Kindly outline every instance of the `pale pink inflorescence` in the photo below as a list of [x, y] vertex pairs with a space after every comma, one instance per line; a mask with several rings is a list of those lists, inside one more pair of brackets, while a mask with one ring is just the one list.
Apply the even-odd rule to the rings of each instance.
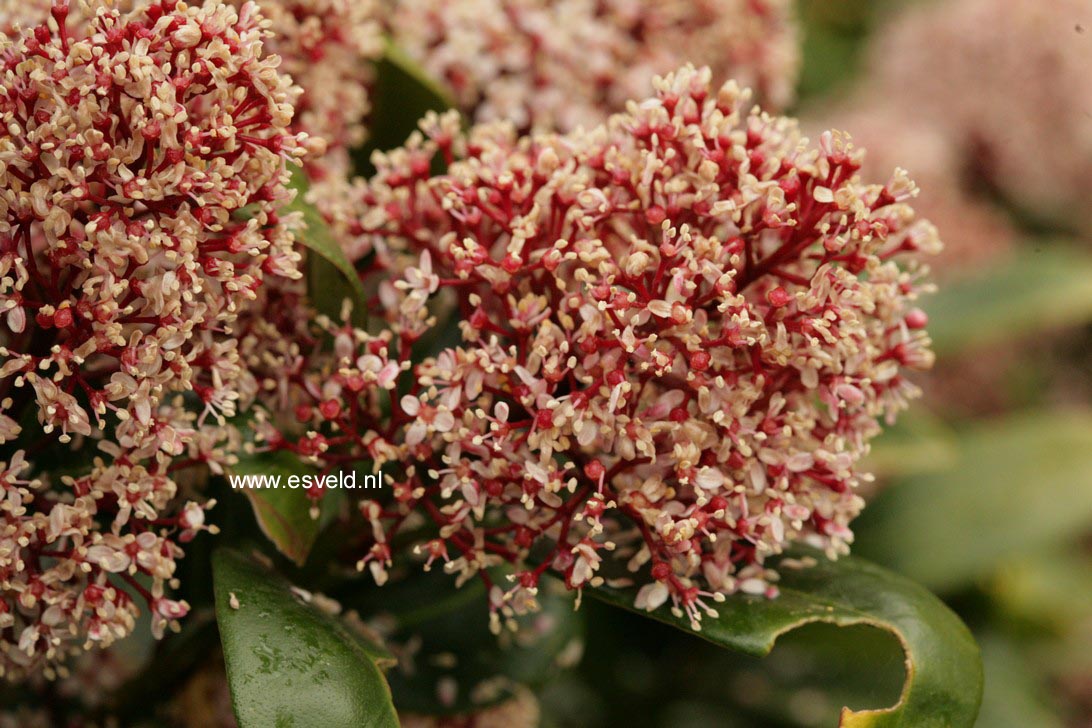
[[[422, 558], [464, 579], [485, 578], [497, 619], [533, 609], [540, 576], [552, 569], [574, 590], [603, 583], [605, 562], [618, 560], [644, 575], [638, 605], [651, 609], [669, 600], [696, 623], [710, 602], [732, 592], [777, 593], [766, 559], [801, 541], [838, 555], [852, 541], [851, 522], [863, 505], [854, 488], [866, 477], [857, 467], [883, 417], [893, 417], [916, 392], [905, 373], [931, 366], [925, 315], [915, 306], [925, 270], [918, 256], [938, 249], [937, 231], [907, 204], [917, 189], [901, 170], [881, 185], [864, 183], [858, 175], [862, 155], [838, 133], [824, 133], [817, 148], [807, 145], [794, 121], [758, 112], [733, 82], [713, 90], [710, 71], [687, 67], [656, 82], [656, 94], [592, 131], [519, 137], [511, 124], [484, 124], [464, 135], [454, 114], [429, 117], [404, 148], [375, 158], [379, 173], [358, 191], [362, 214], [349, 252], [370, 276], [389, 327], [378, 335], [319, 319], [335, 345], [320, 365], [306, 363], [319, 337], [285, 346], [263, 387], [283, 393], [294, 423], [266, 422], [267, 447], [289, 449], [332, 466], [365, 456], [389, 474], [394, 501], [362, 503], [372, 545], [359, 565], [385, 581], [393, 536], [409, 524], [434, 523], [438, 537], [416, 547]], [[417, 364], [410, 362], [411, 346], [453, 337], [455, 343]], [[515, 563], [511, 585], [493, 584], [484, 568]], [[460, 323], [445, 330], [435, 324], [453, 308]], [[437, 177], [428, 171], [438, 156], [449, 168]]]
[[[196, 463], [218, 469], [237, 445], [238, 433], [223, 423], [256, 395], [254, 378], [241, 364], [231, 325], [267, 280], [299, 278], [291, 217], [280, 218], [278, 209], [291, 200], [286, 162], [302, 153], [303, 136], [291, 131], [291, 88], [273, 56], [263, 55], [265, 24], [251, 2], [236, 10], [215, 0], [196, 7], [164, 0], [123, 13], [104, 1], [80, 6], [85, 23], [67, 24], [68, 2], [55, 2], [49, 19], [0, 39], [0, 114], [5, 128], [0, 143], [0, 440], [15, 452], [0, 467], [4, 487], [0, 508], [0, 670], [12, 675], [60, 660], [79, 646], [106, 645], [130, 632], [139, 610], [132, 594], [147, 602], [157, 635], [186, 613], [188, 605], [168, 597], [181, 544], [205, 528], [204, 506], [179, 500], [178, 471]], [[94, 448], [101, 451], [90, 469], [62, 475], [54, 458], [65, 451]]]
[[1092, 63], [1092, 6], [1085, 0], [955, 0], [920, 4], [894, 17], [890, 25], [875, 36], [870, 55], [870, 81], [877, 95], [902, 118], [913, 118], [915, 125], [936, 125], [956, 144], [956, 154], [1014, 204], [1041, 221], [1064, 222], [1083, 231], [1092, 230], [1092, 206], [1087, 205], [1087, 191], [1092, 185], [1092, 75], [1087, 72]]
[[621, 110], [627, 100], [647, 95], [652, 75], [669, 71], [687, 61], [711, 65], [718, 82], [732, 78], [757, 90], [763, 103], [782, 108], [791, 100], [799, 58], [791, 2], [783, 0], [389, 0], [391, 32], [397, 43], [451, 90], [458, 105], [478, 121], [507, 120], [522, 128], [567, 130], [601, 123], [610, 113]]

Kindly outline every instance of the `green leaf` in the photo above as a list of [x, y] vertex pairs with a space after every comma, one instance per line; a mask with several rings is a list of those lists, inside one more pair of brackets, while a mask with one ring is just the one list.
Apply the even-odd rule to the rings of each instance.
[[942, 286], [937, 295], [929, 297], [924, 304], [930, 315], [929, 331], [936, 351], [941, 356], [1008, 341], [1017, 341], [1022, 337], [1092, 322], [1092, 254], [1057, 243], [1043, 242], [1037, 247], [1026, 246], [1010, 259], [982, 270], [971, 277]]
[[[388, 663], [393, 659], [385, 650], [344, 625], [340, 620], [305, 601], [281, 576], [234, 550], [221, 549], [214, 554], [213, 563], [217, 616], [234, 710], [241, 728], [332, 726], [399, 726], [390, 693], [376, 660]], [[232, 606], [232, 594], [239, 608]]]
[[1052, 412], [1015, 416], [995, 422], [980, 423], [961, 434], [958, 441], [959, 461], [942, 472], [925, 474], [889, 484], [855, 522], [855, 552], [873, 559], [937, 590], [956, 589], [988, 576], [1013, 557], [1073, 539], [1092, 525], [1092, 414]]
[[376, 78], [371, 98], [373, 109], [369, 122], [369, 135], [366, 145], [354, 151], [353, 155], [356, 172], [367, 176], [375, 171], [369, 159], [374, 151], [385, 151], [401, 146], [417, 127], [417, 123], [429, 111], [441, 112], [454, 108], [454, 102], [447, 90], [425, 72], [397, 46], [388, 41], [384, 55], [376, 65]]
[[1042, 626], [1063, 637], [1070, 635], [1092, 622], [1092, 555], [1082, 550], [1075, 544], [1064, 544], [1055, 549], [1022, 555], [1006, 561], [987, 586], [987, 592], [1005, 614], [1019, 621]]
[[[841, 626], [868, 625], [885, 630], [897, 637], [905, 652], [907, 679], [898, 703], [890, 708], [854, 712], [844, 707], [839, 725], [848, 728], [968, 728], [973, 725], [982, 692], [982, 665], [974, 639], [958, 617], [930, 592], [906, 578], [853, 556], [831, 561], [819, 556], [819, 564], [805, 569], [783, 569], [778, 599], [735, 595], [716, 607], [719, 617], [704, 617], [701, 631], [694, 634], [723, 647], [762, 657], [770, 652], [779, 636], [804, 625], [821, 621]], [[601, 588], [588, 593], [620, 607], [634, 610], [635, 590]], [[674, 616], [665, 605], [648, 616], [691, 633], [688, 619]]]
[[987, 634], [981, 639], [985, 673], [987, 677], [982, 708], [977, 725], [981, 728], [1063, 728], [1065, 721], [1051, 709], [1046, 699], [1047, 691], [1045, 681], [1037, 678], [1036, 673], [1028, 668], [1028, 655], [1019, 650], [1017, 645], [996, 634]]
[[951, 466], [958, 458], [954, 432], [943, 420], [919, 406], [900, 416], [897, 424], [885, 428], [883, 435], [873, 442], [865, 463], [867, 470], [883, 477], [933, 472]]
[[330, 489], [323, 494], [319, 518], [313, 518], [310, 513], [312, 502], [304, 488], [287, 488], [288, 476], [316, 475], [318, 471], [287, 450], [251, 454], [239, 453], [237, 464], [232, 469], [234, 475], [267, 476], [280, 479], [280, 488], [244, 488], [243, 492], [251, 503], [255, 517], [262, 531], [280, 552], [300, 566], [304, 564], [320, 531], [338, 509], [342, 490]]
[[295, 198], [287, 208], [287, 212], [301, 212], [307, 229], [299, 235], [299, 242], [314, 254], [308, 256], [306, 270], [309, 296], [316, 309], [336, 320], [340, 319], [342, 304], [347, 298], [353, 302], [353, 321], [361, 325], [366, 314], [367, 295], [357, 272], [334, 237], [318, 209], [305, 199], [308, 192], [308, 184], [305, 173], [299, 168], [293, 168], [290, 186], [298, 192]]

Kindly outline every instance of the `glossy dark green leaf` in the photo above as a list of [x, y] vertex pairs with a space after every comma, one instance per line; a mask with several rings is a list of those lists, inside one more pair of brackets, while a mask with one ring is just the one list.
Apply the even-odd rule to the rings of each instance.
[[855, 551], [938, 590], [955, 589], [989, 576], [1012, 557], [1070, 540], [1092, 526], [1092, 417], [1085, 413], [1044, 412], [978, 424], [961, 434], [957, 442], [959, 455], [957, 462], [941, 472], [920, 475], [889, 484], [855, 522]]
[[397, 727], [398, 722], [387, 683], [376, 661], [389, 663], [393, 658], [381, 647], [345, 626], [339, 619], [315, 607], [278, 574], [236, 551], [224, 549], [215, 552], [213, 562], [217, 616], [234, 710], [241, 728], [334, 726]]
[[336, 510], [343, 493], [339, 490], [327, 490], [322, 499], [320, 518], [313, 518], [310, 512], [313, 503], [304, 488], [287, 488], [289, 476], [315, 476], [318, 471], [289, 451], [280, 451], [249, 454], [240, 452], [237, 463], [232, 469], [234, 475], [279, 478], [279, 488], [246, 488], [242, 490], [252, 505], [255, 517], [262, 531], [281, 553], [299, 565], [303, 565], [319, 532]]
[[1087, 251], [1052, 242], [1044, 242], [1035, 246], [1027, 245], [1012, 257], [992, 266], [983, 267], [970, 277], [943, 285], [937, 295], [927, 298], [924, 305], [930, 315], [929, 332], [934, 341], [934, 348], [941, 356], [1008, 341], [1018, 341], [1023, 337], [1092, 321], [1092, 256]]
[[[832, 562], [820, 556], [817, 566], [800, 570], [784, 569], [780, 596], [775, 599], [737, 595], [716, 606], [719, 616], [703, 618], [701, 631], [694, 634], [721, 646], [754, 655], [768, 655], [780, 635], [813, 622], [826, 622], [841, 626], [868, 625], [891, 632], [899, 641], [905, 652], [907, 679], [898, 703], [888, 708], [860, 711], [843, 710], [840, 725], [849, 728], [968, 728], [974, 724], [982, 691], [982, 665], [974, 639], [958, 617], [930, 592], [906, 578], [852, 556]], [[635, 590], [598, 589], [587, 593], [632, 611]], [[649, 615], [685, 631], [691, 631], [688, 620], [674, 616], [665, 605]]]
[[308, 256], [306, 270], [309, 296], [316, 309], [336, 320], [340, 318], [343, 302], [347, 299], [352, 302], [354, 321], [361, 323], [366, 313], [367, 295], [358, 274], [316, 207], [307, 201], [308, 185], [305, 174], [300, 168], [294, 168], [290, 186], [297, 191], [296, 197], [287, 208], [287, 212], [298, 212], [302, 214], [306, 229], [297, 234], [297, 238], [312, 254]]

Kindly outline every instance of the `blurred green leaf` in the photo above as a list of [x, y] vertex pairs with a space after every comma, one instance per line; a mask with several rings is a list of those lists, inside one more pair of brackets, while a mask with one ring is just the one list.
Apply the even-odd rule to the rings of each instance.
[[981, 643], [986, 679], [982, 707], [976, 726], [985, 728], [1064, 728], [1065, 722], [1046, 704], [1044, 685], [1041, 679], [1029, 666], [1027, 658], [1014, 644], [997, 635], [983, 636]]
[[255, 517], [262, 531], [281, 553], [299, 565], [303, 565], [321, 529], [335, 513], [344, 492], [337, 489], [326, 490], [321, 501], [320, 518], [313, 518], [309, 512], [313, 504], [304, 488], [287, 488], [288, 476], [318, 475], [317, 469], [301, 460], [293, 453], [286, 450], [279, 450], [274, 452], [242, 453], [238, 454], [238, 462], [232, 469], [234, 475], [280, 478], [280, 488], [244, 488], [243, 492], [251, 503]]
[[[982, 690], [982, 666], [973, 637], [956, 615], [927, 590], [904, 577], [852, 556], [832, 562], [820, 556], [819, 563], [810, 569], [782, 569], [781, 595], [773, 600], [736, 594], [717, 606], [718, 618], [704, 617], [701, 631], [694, 634], [721, 646], [761, 657], [769, 653], [780, 635], [812, 622], [827, 622], [841, 626], [869, 625], [892, 633], [901, 643], [906, 654], [907, 677], [899, 702], [890, 708], [855, 712], [845, 708], [839, 725], [849, 728], [900, 726], [949, 728], [973, 725]], [[634, 611], [635, 590], [600, 588], [588, 593], [615, 605]], [[692, 633], [687, 619], [673, 615], [666, 605], [648, 616]]]
[[371, 97], [373, 108], [369, 121], [369, 134], [366, 144], [353, 152], [354, 165], [357, 173], [367, 176], [375, 171], [370, 159], [374, 151], [385, 151], [401, 146], [417, 127], [417, 123], [429, 111], [443, 112], [454, 107], [454, 102], [447, 90], [425, 72], [397, 46], [388, 41], [384, 55], [376, 65], [376, 78]]
[[887, 0], [844, 0], [833, 4], [825, 0], [799, 0], [798, 7], [802, 38], [802, 57], [797, 92], [800, 100], [804, 102], [827, 97], [845, 89], [859, 76], [862, 57], [865, 50], [869, 32], [876, 14], [876, 7]]
[[1092, 254], [1057, 243], [1044, 242], [1037, 249], [1027, 245], [1011, 258], [982, 269], [970, 277], [944, 285], [937, 295], [928, 298], [925, 305], [930, 315], [929, 334], [933, 338], [935, 351], [941, 356], [1008, 341], [1017, 342], [1023, 338], [1092, 321]]
[[336, 320], [340, 319], [342, 305], [346, 299], [353, 302], [353, 321], [361, 325], [366, 315], [367, 295], [357, 272], [334, 237], [318, 209], [306, 199], [309, 187], [305, 174], [300, 168], [293, 168], [290, 186], [298, 192], [292, 203], [287, 208], [287, 212], [301, 212], [307, 229], [297, 235], [298, 241], [314, 254], [308, 256], [306, 273], [310, 300], [316, 309]]
[[[234, 710], [241, 728], [332, 726], [399, 726], [389, 689], [376, 661], [388, 663], [393, 659], [385, 649], [344, 626], [338, 619], [307, 602], [285, 579], [235, 550], [220, 549], [213, 556], [217, 616]], [[232, 594], [239, 607], [232, 607]]]
[[866, 556], [939, 590], [955, 589], [989, 575], [1008, 560], [1032, 550], [1067, 541], [1092, 526], [1092, 414], [1053, 412], [1018, 416], [974, 425], [959, 437], [960, 460], [944, 472], [913, 477], [888, 485], [855, 523], [855, 553]]
[[937, 471], [951, 466], [959, 458], [955, 433], [947, 423], [923, 407], [918, 406], [901, 415], [896, 424], [885, 428], [883, 434], [873, 441], [865, 463], [866, 469], [882, 477], [891, 476], [902, 476]]
[[1057, 549], [1031, 554], [1026, 554], [1007, 560], [987, 586], [987, 591], [1008, 616], [1047, 627], [1057, 634], [1063, 635], [1092, 622], [1092, 556], [1081, 551], [1072, 544], [1066, 544]]

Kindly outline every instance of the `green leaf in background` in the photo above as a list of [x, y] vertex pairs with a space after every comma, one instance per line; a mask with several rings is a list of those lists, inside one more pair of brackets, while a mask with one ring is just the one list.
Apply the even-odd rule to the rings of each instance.
[[[429, 572], [412, 573], [384, 585], [382, 589], [368, 589], [350, 596], [338, 596], [342, 604], [369, 618], [391, 625], [390, 643], [414, 644], [412, 669], [394, 668], [387, 674], [399, 711], [427, 715], [455, 715], [472, 713], [510, 698], [516, 685], [538, 687], [557, 675], [568, 663], [578, 658], [582, 649], [583, 613], [573, 609], [574, 595], [557, 582], [542, 583], [538, 597], [541, 611], [518, 619], [518, 630], [495, 636], [489, 631], [489, 608], [484, 586], [479, 579], [457, 588], [453, 577], [437, 568]], [[502, 570], [490, 570], [495, 583], [507, 585]]]
[[234, 475], [267, 476], [280, 479], [280, 488], [247, 488], [243, 491], [250, 502], [261, 530], [280, 552], [300, 566], [304, 564], [319, 532], [335, 512], [344, 491], [333, 489], [327, 490], [322, 497], [320, 518], [311, 518], [310, 509], [313, 504], [304, 488], [286, 488], [288, 476], [316, 475], [318, 471], [287, 450], [279, 450], [274, 452], [240, 453], [237, 464], [232, 468]]
[[1044, 627], [1064, 638], [1092, 624], [1092, 555], [1076, 544], [1064, 544], [1057, 548], [1007, 559], [985, 589], [1006, 615], [1016, 620]]
[[290, 186], [298, 192], [292, 203], [287, 208], [287, 212], [301, 212], [307, 229], [299, 234], [299, 242], [310, 250], [312, 254], [308, 256], [306, 271], [309, 297], [317, 310], [336, 320], [340, 319], [343, 302], [348, 299], [353, 302], [353, 322], [362, 323], [366, 313], [367, 295], [357, 272], [334, 237], [318, 209], [306, 199], [309, 187], [305, 173], [300, 168], [293, 168]]
[[285, 579], [237, 551], [222, 549], [214, 553], [213, 564], [217, 616], [234, 710], [241, 728], [279, 728], [321, 726], [398, 727], [398, 722], [388, 686], [376, 661], [387, 664], [394, 660], [385, 650], [344, 625], [340, 620], [304, 600]]
[[[831, 562], [820, 555], [817, 566], [798, 570], [782, 568], [781, 595], [775, 599], [737, 595], [716, 606], [718, 618], [705, 617], [697, 635], [715, 644], [759, 657], [769, 653], [780, 635], [816, 621], [842, 625], [868, 625], [891, 632], [902, 644], [906, 658], [907, 678], [899, 702], [890, 708], [858, 711], [843, 709], [840, 725], [846, 728], [968, 728], [974, 724], [982, 691], [982, 665], [974, 639], [958, 617], [930, 592], [906, 578], [853, 556]], [[636, 591], [601, 588], [587, 593], [632, 611]], [[665, 605], [648, 616], [690, 632], [688, 619], [675, 617]]]
[[896, 424], [885, 428], [882, 436], [872, 442], [865, 464], [867, 470], [880, 476], [901, 476], [935, 471], [949, 467], [958, 460], [958, 451], [955, 440], [955, 433], [947, 423], [920, 405], [901, 415]]
[[981, 637], [981, 642], [986, 678], [982, 707], [976, 727], [983, 728], [1064, 728], [1065, 723], [1045, 698], [1046, 687], [1026, 666], [1028, 657], [1020, 651], [1017, 645], [997, 634], [988, 634]]
[[1092, 525], [1092, 414], [1052, 412], [1015, 416], [999, 421], [976, 424], [959, 436], [959, 462], [942, 472], [917, 476], [889, 484], [855, 523], [855, 551], [940, 591], [959, 588], [990, 575], [1009, 559], [1034, 550], [1070, 541]]
[[401, 146], [417, 127], [418, 121], [429, 111], [443, 112], [454, 107], [454, 102], [447, 90], [427, 74], [397, 46], [388, 42], [383, 56], [376, 65], [376, 79], [371, 96], [373, 111], [369, 121], [369, 135], [366, 144], [353, 152], [355, 171], [366, 176], [375, 171], [370, 161], [372, 152], [389, 150]]
[[1092, 321], [1092, 256], [1086, 251], [1051, 242], [1044, 242], [1036, 247], [1026, 246], [1014, 255], [965, 279], [943, 285], [937, 295], [929, 297], [924, 304], [930, 315], [929, 332], [938, 355], [943, 356], [993, 344], [1019, 340], [1023, 337], [1082, 324]]

